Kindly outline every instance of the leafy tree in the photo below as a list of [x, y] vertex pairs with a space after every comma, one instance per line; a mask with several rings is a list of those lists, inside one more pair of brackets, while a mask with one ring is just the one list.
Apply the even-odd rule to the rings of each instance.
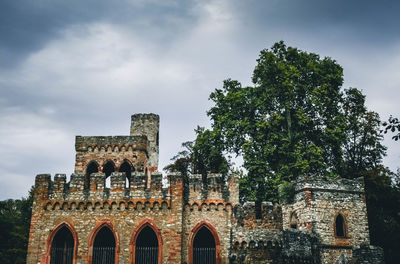
[[387, 148], [382, 145], [383, 136], [379, 133], [381, 124], [380, 119], [378, 114], [374, 112], [368, 111], [365, 105], [365, 96], [356, 88], [345, 89], [344, 96], [344, 100], [342, 110], [345, 117], [345, 128], [344, 132], [346, 139], [343, 146], [343, 162], [344, 166], [340, 176], [348, 178], [354, 178], [362, 176], [365, 171], [373, 170], [382, 164], [382, 159], [386, 154]]
[[369, 112], [365, 106], [365, 97], [357, 88], [341, 89], [343, 81], [343, 71], [340, 65], [330, 58], [321, 58], [317, 55], [286, 46], [282, 41], [273, 45], [271, 49], [262, 50], [252, 76], [253, 86], [244, 87], [237, 81], [229, 79], [224, 81], [223, 88], [211, 92], [210, 99], [216, 104], [207, 112], [212, 121], [212, 127], [222, 135], [224, 150], [244, 157], [244, 167], [248, 170], [247, 178], [242, 179], [241, 193], [249, 200], [255, 200], [258, 205], [264, 200], [278, 201], [278, 186], [284, 182], [289, 182], [304, 174], [317, 174], [352, 178], [361, 176], [363, 171], [369, 170], [379, 165], [387, 150], [381, 143], [382, 137], [379, 133], [380, 119], [377, 113]]
[[277, 201], [277, 186], [284, 181], [294, 180], [298, 175], [315, 173], [322, 174], [339, 174], [343, 167], [342, 160], [342, 146], [345, 139], [343, 132], [345, 128], [345, 117], [340, 111], [340, 104], [343, 99], [340, 90], [343, 80], [342, 68], [333, 60], [329, 58], [320, 59], [318, 55], [297, 50], [296, 48], [286, 47], [283, 42], [278, 42], [269, 50], [262, 50], [252, 77], [254, 86], [248, 87], [242, 87], [240, 83], [231, 79], [224, 81], [223, 89], [216, 89], [209, 97], [215, 104], [208, 113], [213, 123], [213, 128], [221, 132], [227, 150], [243, 156], [244, 160], [244, 166], [248, 171], [248, 184], [257, 187], [248, 194], [250, 199], [254, 199], [259, 202], [266, 199]]
[[202, 174], [205, 179], [208, 173], [221, 173], [225, 175], [228, 173], [230, 164], [226, 157], [223, 154], [222, 140], [219, 134], [215, 131], [206, 129], [202, 127], [198, 127], [195, 129], [196, 135], [196, 139], [192, 141], [183, 142], [182, 147], [185, 148], [170, 160], [174, 161], [163, 169], [172, 172], [181, 172], [184, 176], [190, 173], [195, 174]]
[[384, 132], [385, 134], [389, 131], [395, 134], [397, 129], [397, 134], [396, 134], [391, 138], [394, 139], [396, 141], [400, 139], [400, 120], [397, 118], [390, 116], [388, 122], [384, 122], [383, 125], [384, 126], [385, 126]]
[[19, 200], [10, 200], [0, 201], [0, 257], [1, 263], [9, 264], [25, 263], [26, 259], [30, 225], [33, 197], [33, 188], [31, 188], [28, 198], [23, 198]]

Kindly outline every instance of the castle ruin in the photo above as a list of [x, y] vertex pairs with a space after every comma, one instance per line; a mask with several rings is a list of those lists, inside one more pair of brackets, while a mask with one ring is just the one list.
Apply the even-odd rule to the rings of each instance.
[[262, 203], [261, 214], [256, 215], [254, 202], [239, 203], [238, 178], [234, 175], [224, 176], [217, 174], [209, 174], [205, 182], [201, 175], [190, 175], [184, 180], [181, 174], [174, 173], [166, 176], [167, 184], [163, 183], [163, 176], [158, 170], [159, 138], [159, 116], [154, 114], [137, 114], [132, 116], [130, 136], [77, 136], [75, 143], [76, 154], [75, 169], [68, 183], [65, 174], [56, 174], [53, 180], [50, 174], [36, 175], [27, 262], [31, 264], [100, 264], [116, 263], [120, 264], [173, 263], [199, 264], [252, 263], [327, 263], [331, 264], [354, 263], [383, 263], [383, 250], [370, 245], [364, 186], [363, 180], [332, 179], [313, 176], [300, 177], [295, 183], [295, 195], [293, 201], [281, 204]]

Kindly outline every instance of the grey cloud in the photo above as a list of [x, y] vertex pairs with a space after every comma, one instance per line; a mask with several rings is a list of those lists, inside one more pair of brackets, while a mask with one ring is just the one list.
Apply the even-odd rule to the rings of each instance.
[[[396, 29], [392, 24], [399, 24], [393, 10], [399, 6], [376, 6], [369, 1], [358, 4], [341, 1], [230, 1], [226, 0], [200, 1], [57, 1], [44, 0], [36, 1], [0, 1], [0, 124], [0, 174], [7, 184], [0, 186], [0, 199], [25, 195], [36, 173], [51, 172], [71, 173], [73, 169], [74, 135], [128, 135], [130, 115], [137, 112], [155, 112], [161, 115], [160, 152], [160, 168], [166, 165], [171, 157], [179, 150], [181, 142], [193, 139], [196, 125], [209, 126], [209, 121], [205, 113], [212, 103], [206, 99], [213, 88], [221, 87], [223, 79], [232, 78], [248, 84], [260, 49], [267, 48], [280, 39], [303, 50], [331, 56], [345, 68], [345, 87], [354, 86], [364, 89], [369, 105], [382, 114], [383, 119], [390, 113], [395, 114], [399, 94], [394, 90], [400, 83], [396, 70], [400, 59], [393, 56], [399, 49]], [[400, 150], [390, 146], [391, 156], [387, 163], [395, 170], [396, 163], [392, 157], [397, 157]], [[382, 92], [376, 92], [376, 86], [390, 77], [390, 85], [385, 85]], [[380, 33], [388, 41], [364, 41], [377, 37]], [[18, 178], [18, 183], [10, 181]]]

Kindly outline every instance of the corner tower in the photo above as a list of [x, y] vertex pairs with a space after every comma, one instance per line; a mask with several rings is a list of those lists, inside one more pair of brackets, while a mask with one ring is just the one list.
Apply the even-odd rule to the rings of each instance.
[[131, 120], [130, 135], [133, 136], [143, 136], [143, 135], [147, 136], [148, 142], [149, 157], [148, 160], [148, 168], [151, 172], [158, 170], [159, 150], [159, 115], [154, 114], [150, 113], [151, 114], [135, 114], [131, 116]]

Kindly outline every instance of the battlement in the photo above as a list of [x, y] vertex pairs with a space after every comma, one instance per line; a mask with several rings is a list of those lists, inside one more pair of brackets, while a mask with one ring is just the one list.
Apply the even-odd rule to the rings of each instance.
[[298, 178], [295, 185], [296, 187], [296, 191], [300, 191], [303, 189], [330, 190], [335, 191], [354, 192], [364, 192], [364, 181], [362, 177], [354, 179], [336, 178], [332, 178], [315, 175], [309, 176], [302, 176]]
[[94, 151], [111, 151], [115, 152], [122, 151], [124, 147], [126, 151], [131, 148], [133, 150], [138, 150], [147, 151], [148, 144], [148, 140], [146, 136], [142, 135], [143, 136], [76, 136], [75, 145], [75, 149], [77, 152]]
[[308, 202], [312, 200], [333, 200], [354, 199], [359, 200], [363, 198], [365, 192], [364, 189], [364, 181], [362, 177], [355, 179], [333, 178], [324, 177], [313, 175], [315, 176], [305, 176], [299, 177], [297, 181], [294, 183], [295, 193], [294, 202], [304, 201]]
[[282, 230], [282, 207], [278, 204], [274, 204], [270, 202], [262, 202], [261, 207], [260, 219], [256, 219], [256, 207], [254, 201], [249, 201], [242, 204], [236, 205], [234, 209], [234, 217], [236, 220], [236, 224], [245, 228], [248, 230], [252, 230], [261, 228], [263, 229], [267, 228], [270, 230]]
[[193, 203], [208, 200], [212, 200], [229, 201], [233, 204], [237, 204], [239, 202], [238, 191], [238, 181], [236, 175], [231, 175], [226, 178], [221, 174], [207, 174], [207, 182], [203, 181], [203, 178], [201, 174], [192, 174], [188, 176], [188, 184], [185, 191], [188, 195], [188, 201]]
[[130, 182], [126, 177], [124, 172], [113, 172], [110, 177], [110, 186], [106, 188], [106, 175], [103, 173], [92, 173], [89, 178], [90, 185], [88, 189], [85, 189], [85, 175], [72, 173], [70, 182], [66, 182], [66, 174], [56, 174], [53, 181], [50, 174], [40, 174], [36, 176], [35, 183], [35, 199], [44, 201], [49, 200], [107, 200], [130, 199], [170, 199], [170, 192], [167, 188], [163, 186], [162, 179], [162, 175], [158, 172], [150, 173], [150, 178], [142, 172], [135, 172], [131, 177]]

